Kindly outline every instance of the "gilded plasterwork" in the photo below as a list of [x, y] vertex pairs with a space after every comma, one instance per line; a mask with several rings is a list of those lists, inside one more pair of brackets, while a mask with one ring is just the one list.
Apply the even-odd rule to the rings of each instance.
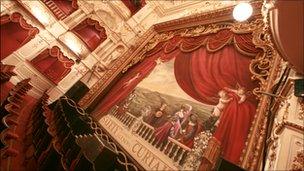
[[[258, 97], [260, 102], [258, 106], [257, 112], [248, 136], [246, 150], [245, 148], [243, 156], [241, 159], [242, 163], [241, 166], [249, 170], [254, 170], [257, 168], [261, 155], [263, 142], [265, 138], [265, 128], [266, 120], [265, 115], [267, 107], [269, 103], [269, 97], [268, 97], [259, 93], [262, 92], [266, 92], [270, 91], [274, 83], [273, 83], [280, 69], [279, 65], [280, 59], [274, 49], [270, 39], [270, 34], [264, 27], [262, 19], [256, 19], [248, 23], [225, 23], [221, 22], [209, 25], [200, 25], [193, 27], [172, 31], [162, 33], [162, 36], [157, 36], [151, 39], [144, 47], [142, 46], [141, 51], [133, 52], [135, 53], [129, 52], [123, 57], [117, 60], [117, 64], [115, 69], [111, 69], [105, 73], [104, 78], [95, 86], [90, 91], [80, 102], [80, 105], [86, 107], [92, 100], [92, 96], [96, 98], [96, 93], [105, 88], [108, 83], [105, 84], [106, 80], [113, 78], [114, 73], [118, 73], [117, 69], [126, 72], [131, 67], [144, 59], [144, 53], [155, 46], [159, 41], [164, 41], [177, 34], [184, 36], [193, 36], [201, 34], [206, 34], [218, 31], [224, 29], [230, 29], [238, 33], [244, 33], [253, 32], [253, 41], [257, 48], [263, 49], [264, 53], [258, 55], [251, 61], [250, 69], [253, 75], [252, 79], [258, 80], [261, 85], [252, 92]], [[121, 69], [121, 64], [126, 63], [127, 55], [129, 58], [129, 63], [122, 68]], [[150, 33], [153, 34], [153, 28]]]

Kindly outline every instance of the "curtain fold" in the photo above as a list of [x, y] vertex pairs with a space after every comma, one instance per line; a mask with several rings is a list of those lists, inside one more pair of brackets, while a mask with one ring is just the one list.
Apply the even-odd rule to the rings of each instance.
[[220, 50], [213, 53], [209, 52], [206, 48], [201, 48], [197, 50], [190, 53], [183, 53], [183, 55], [180, 55], [175, 58], [175, 65], [174, 69], [175, 75], [177, 82], [181, 88], [195, 99], [203, 103], [214, 105], [218, 103], [217, 92], [226, 87], [237, 89], [237, 85], [244, 87], [249, 91], [256, 87], [256, 83], [251, 80], [251, 74], [249, 70], [249, 66], [251, 58], [249, 58], [237, 52], [233, 46], [227, 46]]
[[[239, 86], [245, 88], [246, 91], [250, 91], [257, 86], [257, 83], [251, 80], [251, 74], [249, 70], [250, 58], [247, 57], [236, 51], [233, 46], [229, 45], [213, 53], [208, 52], [206, 48], [201, 48], [191, 53], [176, 56], [174, 69], [176, 81], [184, 91], [193, 98], [203, 103], [207, 104], [216, 105], [219, 101], [218, 92], [227, 88], [237, 90]], [[239, 104], [240, 99], [236, 93], [227, 91], [229, 92], [228, 96], [233, 100], [228, 103], [225, 109], [221, 114], [220, 123], [213, 136], [222, 143], [222, 156], [227, 160], [236, 164], [238, 163], [242, 151], [244, 147], [252, 120], [253, 117], [256, 111], [256, 102], [254, 96], [247, 95], [245, 102]]]

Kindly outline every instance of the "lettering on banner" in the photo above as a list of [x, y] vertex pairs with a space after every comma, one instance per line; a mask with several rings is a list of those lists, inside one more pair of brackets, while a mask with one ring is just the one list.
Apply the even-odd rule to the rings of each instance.
[[150, 170], [172, 170], [171, 168], [164, 163], [162, 162], [160, 158], [159, 158], [155, 155], [148, 149], [138, 142], [136, 141], [132, 148], [132, 153], [134, 153], [140, 160], [142, 162], [150, 168], [152, 169]]
[[131, 156], [132, 156], [140, 163], [147, 167], [149, 167], [145, 169], [154, 170], [172, 170], [172, 168], [164, 163], [161, 159], [146, 147], [142, 144], [136, 140], [132, 140], [126, 137], [125, 130], [119, 125], [114, 122], [110, 119], [106, 117], [104, 117], [101, 121], [103, 126], [110, 132], [110, 134], [116, 138], [122, 146], [124, 146]]
[[111, 132], [112, 136], [113, 135], [121, 141], [121, 143], [128, 145], [129, 145], [129, 142], [128, 141], [123, 134], [123, 128], [111, 121], [112, 120], [106, 119], [104, 117], [103, 122], [104, 120], [104, 125], [106, 126], [108, 131]]

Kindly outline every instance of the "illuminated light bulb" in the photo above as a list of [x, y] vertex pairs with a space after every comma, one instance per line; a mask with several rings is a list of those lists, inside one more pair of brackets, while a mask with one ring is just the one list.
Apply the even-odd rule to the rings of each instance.
[[252, 14], [253, 10], [252, 6], [248, 3], [241, 3], [237, 5], [236, 5], [233, 11], [233, 15], [234, 19], [241, 22], [247, 20]]
[[36, 6], [35, 6], [32, 8], [32, 12], [35, 17], [43, 24], [45, 25], [49, 24], [49, 16], [45, 13], [47, 12], [45, 12], [40, 8]]

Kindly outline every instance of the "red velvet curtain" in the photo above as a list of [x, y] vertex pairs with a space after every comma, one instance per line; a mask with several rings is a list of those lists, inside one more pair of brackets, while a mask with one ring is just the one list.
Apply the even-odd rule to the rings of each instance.
[[73, 67], [74, 61], [70, 59], [63, 55], [63, 54], [57, 46], [55, 46], [50, 49], [47, 49], [44, 51], [31, 61], [31, 64], [40, 72], [44, 75], [55, 84], [58, 84], [71, 70], [72, 65]]
[[[104, 99], [102, 100], [92, 114], [99, 118], [104, 115], [105, 115], [108, 110], [116, 104], [122, 101], [136, 86], [142, 79], [148, 75], [152, 71], [146, 71], [139, 76], [133, 84], [129, 84], [130, 88], [126, 89], [122, 89], [123, 83], [131, 79], [144, 68], [153, 70], [156, 65], [155, 61], [158, 57], [163, 61], [167, 61], [175, 57], [179, 64], [179, 59], [188, 59], [184, 56], [186, 56], [190, 59], [191, 55], [195, 54], [195, 51], [198, 50], [197, 53], [203, 51], [203, 49], [207, 49], [205, 55], [208, 55], [220, 50], [226, 45], [232, 44], [237, 51], [247, 56], [255, 56], [260, 50], [255, 48], [255, 47], [252, 43], [252, 36], [250, 33], [246, 34], [236, 34], [229, 30], [222, 30], [217, 33], [202, 36], [192, 37], [182, 37], [177, 35], [167, 41], [158, 43], [154, 48], [146, 53], [146, 57], [144, 61], [134, 66], [126, 73], [123, 76], [111, 89]], [[217, 89], [212, 89], [212, 91], [209, 95], [213, 101], [204, 101], [204, 103], [212, 104], [216, 104], [217, 98], [213, 99], [216, 95], [219, 89], [218, 86]], [[247, 68], [247, 72], [249, 67], [249, 59], [240, 59], [247, 62], [246, 67], [244, 64], [243, 68]], [[194, 99], [199, 99], [204, 97], [198, 97], [192, 94]], [[177, 81], [180, 82], [181, 78], [177, 77]], [[183, 78], [186, 79], [187, 75], [184, 74]], [[189, 63], [189, 61], [184, 61], [184, 63]], [[236, 87], [236, 83], [232, 85]], [[237, 65], [241, 62], [236, 62]], [[191, 96], [190, 92], [187, 93]], [[247, 81], [250, 78], [246, 78]], [[153, 62], [153, 67], [151, 67]]]
[[[226, 88], [234, 89], [236, 90], [238, 86], [244, 87], [246, 91], [250, 91], [258, 85], [251, 80], [251, 74], [249, 70], [250, 59], [236, 51], [234, 47], [230, 45], [222, 48], [222, 49], [212, 53], [208, 52], [206, 48], [201, 48], [192, 52], [177, 56], [175, 60], [175, 77], [180, 87], [189, 95], [195, 99], [203, 103], [215, 105], [217, 104], [219, 99], [218, 92]], [[228, 103], [221, 115], [221, 120], [219, 125], [215, 132], [214, 137], [221, 141], [223, 153], [222, 157], [231, 162], [237, 164], [245, 144], [251, 123], [256, 110], [256, 104], [255, 97], [248, 95], [245, 102], [238, 104], [239, 98], [235, 93], [228, 91], [232, 101]]]
[[[140, 81], [146, 77], [154, 68], [156, 64], [155, 60], [159, 58], [164, 62], [169, 60], [175, 58], [174, 71], [177, 82], [182, 89], [189, 95], [200, 102], [213, 105], [217, 104], [219, 99], [218, 94], [219, 91], [227, 88], [233, 89], [237, 89], [237, 85], [245, 88], [246, 91], [250, 91], [257, 86], [257, 83], [251, 80], [251, 74], [249, 70], [249, 65], [252, 58], [262, 51], [256, 48], [252, 42], [252, 37], [251, 33], [245, 34], [238, 34], [234, 33], [230, 30], [222, 30], [216, 33], [202, 36], [192, 37], [184, 37], [177, 35], [167, 41], [158, 43], [151, 51], [146, 53], [146, 57], [144, 61], [134, 66], [126, 73], [122, 77], [112, 88], [93, 113], [98, 118], [105, 114], [111, 107], [120, 102], [127, 97]], [[248, 94], [245, 102], [238, 104], [239, 98], [234, 92], [230, 91], [228, 95], [233, 99], [226, 107], [222, 114], [221, 121], [214, 135], [222, 144], [223, 152], [222, 156], [227, 160], [237, 164], [244, 146], [248, 133], [256, 108], [256, 99]]]
[[100, 26], [98, 21], [93, 20], [89, 18], [88, 18], [82, 22], [72, 29], [73, 33], [74, 33], [87, 45], [90, 50], [90, 51], [94, 51], [97, 47], [99, 45], [104, 41], [107, 39], [106, 31], [104, 27]]
[[0, 27], [1, 33], [1, 60], [8, 56], [22, 46], [28, 42], [35, 37], [35, 35], [39, 33], [38, 29], [26, 23], [26, 21], [25, 21], [20, 13], [12, 13], [14, 14], [1, 16], [1, 29]]
[[176, 57], [174, 66], [175, 77], [179, 85], [185, 92], [198, 101], [208, 104], [214, 105], [218, 103], [217, 93], [225, 87], [232, 88], [236, 89], [237, 84], [241, 86], [246, 88], [247, 90], [251, 90], [257, 86], [251, 79], [251, 74], [249, 70], [249, 66], [251, 58], [245, 56], [236, 51], [234, 47], [229, 45], [215, 52], [210, 52], [205, 48], [201, 48], [192, 52], [188, 53], [184, 53]]

